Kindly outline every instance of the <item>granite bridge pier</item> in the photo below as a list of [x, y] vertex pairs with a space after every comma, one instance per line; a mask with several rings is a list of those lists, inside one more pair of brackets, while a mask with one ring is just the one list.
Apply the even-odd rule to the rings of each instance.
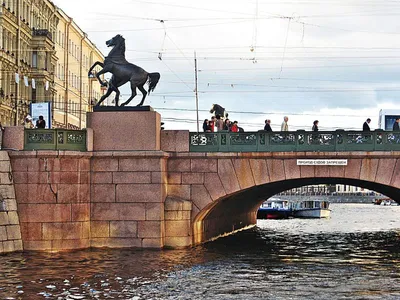
[[[7, 127], [3, 137], [3, 149], [0, 153], [0, 252], [27, 250], [59, 251], [92, 247], [131, 247], [154, 248], [192, 246], [255, 224], [257, 210], [262, 201], [282, 191], [306, 185], [325, 183], [339, 183], [363, 187], [379, 192], [400, 203], [400, 134], [383, 131], [364, 132], [346, 131], [321, 132], [315, 133], [302, 131], [290, 132], [200, 133], [160, 130], [161, 116], [150, 109], [143, 111], [125, 111], [97, 111], [88, 114], [88, 129], [80, 131], [61, 130], [28, 130], [21, 127]], [[301, 165], [298, 160], [326, 160], [332, 163], [321, 165]], [[335, 164], [337, 160], [345, 163]]]

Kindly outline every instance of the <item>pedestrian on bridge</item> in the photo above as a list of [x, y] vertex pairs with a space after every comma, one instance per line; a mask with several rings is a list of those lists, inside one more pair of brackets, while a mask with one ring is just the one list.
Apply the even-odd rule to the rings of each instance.
[[317, 132], [319, 130], [318, 126], [319, 122], [320, 121], [316, 120], [313, 122], [312, 131]]
[[371, 120], [369, 117], [366, 121], [365, 123], [364, 121], [363, 128], [362, 132], [363, 131], [371, 131], [369, 125], [369, 124], [371, 121]]
[[236, 121], [235, 121], [232, 123], [231, 130], [229, 131], [234, 132], [239, 132], [238, 122]]
[[223, 120], [222, 120], [220, 115], [218, 115], [220, 114], [216, 115], [216, 120], [215, 125], [216, 127], [218, 132], [222, 131], [224, 126]]
[[23, 124], [24, 126], [24, 128], [29, 129], [35, 128], [34, 127], [34, 126], [32, 122], [32, 119], [30, 115], [27, 115], [25, 118], [25, 120]]
[[215, 132], [215, 118], [216, 117], [212, 116], [210, 121], [209, 122], [209, 127], [211, 132]]
[[268, 119], [266, 120], [265, 121], [264, 131], [271, 132], [272, 132], [272, 129], [270, 125], [271, 121], [271, 120]]
[[205, 119], [203, 125], [203, 131], [206, 132], [211, 132], [211, 130], [208, 119]]
[[40, 115], [38, 120], [36, 122], [36, 128], [43, 129], [47, 128], [46, 127], [46, 121], [45, 121], [43, 116], [41, 115]]
[[399, 117], [396, 117], [395, 121], [393, 125], [393, 131], [400, 131], [400, 125], [399, 127], [400, 119]]
[[288, 124], [287, 125], [288, 119], [288, 117], [286, 116], [284, 116], [284, 120], [281, 126], [281, 131], [289, 131]]
[[226, 131], [231, 131], [231, 123], [229, 119], [225, 119], [223, 130]]

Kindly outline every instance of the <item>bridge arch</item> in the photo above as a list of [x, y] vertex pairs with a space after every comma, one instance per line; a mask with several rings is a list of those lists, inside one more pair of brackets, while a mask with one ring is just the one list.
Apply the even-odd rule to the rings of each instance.
[[344, 178], [302, 178], [280, 181], [266, 184], [246, 189], [234, 194], [222, 197], [206, 206], [195, 218], [193, 222], [193, 229], [194, 243], [197, 244], [210, 240], [221, 235], [241, 229], [256, 223], [256, 218], [257, 210], [263, 201], [281, 192], [291, 189], [309, 185], [322, 184], [341, 184], [361, 187], [381, 193], [391, 198], [400, 203], [400, 189], [377, 183], [360, 180]]
[[[391, 155], [376, 157], [364, 153], [360, 156], [349, 158], [347, 166], [297, 166], [296, 160], [292, 157], [285, 158], [277, 157], [250, 158], [242, 154], [238, 157], [232, 158], [218, 158], [216, 162], [218, 172], [208, 174], [209, 179], [204, 181], [204, 185], [192, 185], [191, 200], [193, 204], [192, 217], [192, 228], [193, 244], [198, 244], [212, 239], [219, 236], [245, 228], [256, 223], [256, 212], [262, 201], [281, 192], [302, 186], [318, 184], [342, 184], [363, 187], [383, 194], [400, 203], [400, 159], [394, 159]], [[314, 159], [317, 154], [313, 153]]]

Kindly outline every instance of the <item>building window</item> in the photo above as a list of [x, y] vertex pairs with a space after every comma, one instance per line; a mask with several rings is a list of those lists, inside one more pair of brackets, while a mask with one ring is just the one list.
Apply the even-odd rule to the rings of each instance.
[[37, 51], [33, 51], [32, 54], [32, 66], [33, 68], [37, 68], [37, 60], [38, 56]]
[[45, 70], [51, 71], [52, 70], [48, 70], [48, 54], [46, 51], [45, 58]]

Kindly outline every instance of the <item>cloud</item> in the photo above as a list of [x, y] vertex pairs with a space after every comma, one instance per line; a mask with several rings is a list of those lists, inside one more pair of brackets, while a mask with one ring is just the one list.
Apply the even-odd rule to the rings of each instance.
[[[88, 1], [71, 0], [67, 2], [59, 0], [54, 2], [67, 12], [106, 55], [109, 50], [103, 42], [119, 32], [126, 38], [127, 59], [148, 71], [161, 73], [161, 80], [155, 91], [146, 99], [146, 103], [156, 107], [166, 120], [166, 128], [195, 130], [194, 55], [196, 50], [199, 73], [199, 110], [208, 110], [213, 103], [219, 103], [232, 113], [231, 117], [250, 129], [262, 128], [265, 118], [264, 113], [273, 120], [273, 127], [278, 128], [284, 115], [290, 115], [290, 123], [293, 128], [310, 127], [314, 119], [324, 114], [329, 114], [320, 121], [320, 128], [360, 128], [366, 116], [376, 120], [380, 109], [396, 106], [400, 89], [398, 78], [400, 38], [397, 33], [399, 26], [394, 3], [388, 3], [383, 7], [379, 1], [353, 2], [341, 0], [327, 2], [323, 5], [313, 1], [216, 1], [204, 0], [196, 3], [180, 0], [161, 1], [157, 0], [115, 0], [111, 10], [109, 1], [99, 0], [94, 5]], [[129, 86], [123, 86], [122, 91], [126, 100], [130, 93]], [[200, 120], [210, 117], [208, 113], [200, 111]], [[168, 111], [161, 108], [189, 109], [182, 111]], [[134, 98], [132, 105], [141, 100]], [[160, 51], [162, 60], [158, 58]]]

